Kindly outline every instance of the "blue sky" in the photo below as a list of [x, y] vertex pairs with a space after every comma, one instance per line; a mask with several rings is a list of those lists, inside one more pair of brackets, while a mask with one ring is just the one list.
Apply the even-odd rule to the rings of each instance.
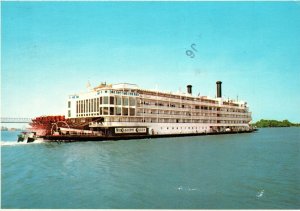
[[[215, 96], [215, 82], [220, 79], [223, 83], [223, 97], [246, 100], [253, 114], [254, 121], [261, 119], [288, 119], [293, 122], [300, 122], [300, 4], [296, 2], [2, 2], [2, 25], [1, 108], [2, 116], [23, 117], [51, 114], [65, 114], [67, 95], [86, 90], [88, 80], [94, 86], [104, 81], [111, 83], [128, 82], [137, 84], [143, 88], [154, 89], [158, 86], [159, 90], [170, 91], [186, 90], [186, 84], [193, 84], [193, 94]], [[186, 55], [186, 50], [191, 50], [191, 44], [195, 44], [195, 57], [191, 58]]]

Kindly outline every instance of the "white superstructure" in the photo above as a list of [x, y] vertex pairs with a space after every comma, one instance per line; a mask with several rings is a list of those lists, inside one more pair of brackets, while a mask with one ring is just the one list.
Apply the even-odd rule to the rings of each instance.
[[101, 119], [101, 121], [92, 121], [88, 122], [89, 126], [91, 130], [99, 131], [110, 128], [114, 128], [116, 133], [127, 132], [125, 131], [137, 132], [147, 128], [148, 134], [179, 134], [204, 133], [229, 131], [246, 131], [250, 129], [249, 124], [251, 120], [251, 113], [248, 108], [246, 102], [239, 101], [226, 100], [221, 97], [221, 87], [218, 87], [219, 97], [213, 99], [202, 96], [193, 96], [191, 92], [191, 86], [188, 87], [188, 93], [182, 93], [178, 94], [140, 89], [136, 84], [121, 83], [112, 85], [102, 84], [85, 93], [70, 95], [68, 100], [67, 117], [78, 121], [78, 119], [83, 122], [89, 119]]

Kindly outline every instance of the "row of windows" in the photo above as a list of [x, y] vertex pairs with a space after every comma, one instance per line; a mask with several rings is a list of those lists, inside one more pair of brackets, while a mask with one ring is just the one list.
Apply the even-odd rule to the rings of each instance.
[[[121, 116], [120, 114], [120, 117], [112, 116], [105, 117], [105, 121], [112, 122], [136, 122], [161, 123], [214, 123], [233, 124], [240, 124], [245, 123], [243, 124], [248, 124], [248, 122], [246, 121], [225, 121], [205, 120], [201, 120], [181, 119], [176, 119], [152, 118], [148, 118], [134, 117], [134, 110], [133, 112], [132, 110], [127, 113], [125, 110], [124, 115], [125, 113], [129, 116]], [[100, 116], [104, 114], [102, 113], [94, 113], [90, 114], [78, 114], [75, 116], [79, 117], [98, 116]], [[107, 113], [112, 111], [108, 110]], [[117, 115], [116, 112], [115, 115]]]
[[103, 98], [95, 98], [93, 99], [89, 99], [76, 101], [76, 113], [83, 113], [98, 112], [99, 110], [99, 103], [101, 103], [102, 99]]
[[[220, 102], [213, 100], [206, 99], [192, 98], [186, 98], [182, 96], [174, 95], [171, 97], [169, 97], [158, 95], [159, 98], [160, 96], [160, 100], [167, 101], [172, 100], [176, 100], [180, 101], [178, 100], [187, 101], [191, 101], [196, 102], [194, 101], [200, 102], [212, 104], [217, 104]], [[157, 93], [152, 93], [152, 95], [143, 95], [145, 99], [146, 98], [154, 98], [152, 97], [157, 96]], [[163, 98], [163, 99], [161, 98], [162, 96]]]
[[100, 115], [99, 113], [92, 113], [88, 114], [77, 114], [76, 117], [86, 117], [95, 116], [96, 117]]
[[180, 112], [170, 111], [172, 112], [164, 111], [160, 111], [156, 112], [151, 110], [144, 110], [143, 112], [139, 111], [137, 114], [141, 116], [145, 115], [143, 114], [150, 115], [148, 114], [158, 115], [156, 114], [163, 115], [171, 115], [175, 117], [178, 116], [190, 116], [194, 117], [199, 116], [208, 117], [231, 118], [248, 118], [251, 116], [243, 115], [219, 115], [212, 113], [198, 113]]
[[114, 108], [116, 107], [105, 107], [101, 108], [100, 106], [100, 115], [114, 115], [131, 116], [135, 116], [135, 110], [134, 108], [118, 107]]
[[247, 123], [249, 122], [243, 121], [223, 121], [221, 122], [216, 120], [206, 119], [175, 119], [155, 118], [142, 118], [141, 122], [159, 123], [214, 123], [214, 124], [219, 123], [234, 124], [238, 124]]
[[[100, 110], [100, 105], [114, 105], [131, 106], [135, 106], [136, 101], [135, 98], [127, 97], [122, 97], [118, 96], [114, 97], [113, 96], [107, 97], [109, 96], [102, 96], [104, 97], [95, 98], [91, 99], [81, 100], [76, 101], [76, 113], [84, 113], [99, 112]], [[68, 104], [68, 108], [72, 107], [71, 106], [71, 102], [69, 100]]]
[[212, 117], [237, 118], [249, 118], [251, 117], [250, 113], [245, 115], [239, 114], [241, 113], [229, 114], [220, 114], [211, 112], [211, 113], [199, 111], [198, 112], [192, 111], [194, 112], [186, 111], [182, 111], [166, 110], [148, 109], [143, 109], [139, 108], [137, 113], [140, 115], [147, 114], [151, 114], [155, 115], [159, 114], [164, 115], [175, 115], [194, 116], [208, 116]]
[[[214, 127], [209, 128], [211, 127], [166, 127], [166, 128], [164, 127], [159, 128], [162, 130], [165, 129], [170, 130], [168, 129], [173, 130], [177, 130], [181, 129], [180, 130], [184, 129], [184, 130], [188, 129], [191, 130], [189, 129], [196, 130], [217, 130], [212, 128]], [[233, 127], [231, 128], [235, 131], [241, 129], [247, 129], [247, 127]], [[217, 126], [218, 130], [225, 131], [226, 127], [218, 127]]]
[[102, 94], [108, 94], [106, 93], [113, 94], [125, 95], [132, 96], [138, 96], [138, 93], [128, 92], [122, 91], [108, 90], [102, 90], [104, 91], [99, 91], [98, 90], [97, 95]]
[[207, 110], [218, 111], [235, 112], [246, 112], [246, 110], [242, 109], [223, 108], [217, 107], [206, 106], [194, 105], [188, 105], [176, 103], [170, 103], [172, 102], [166, 103], [151, 101], [142, 101], [141, 99], [140, 104], [148, 106], [157, 106], [166, 107], [181, 108], [196, 109]]
[[114, 115], [131, 116], [135, 116], [135, 110], [134, 108], [122, 107], [100, 107], [99, 110], [99, 112], [87, 113], [82, 114], [80, 113], [75, 116], [77, 116], [81, 117], [82, 116], [89, 116], [106, 115]]
[[[208, 129], [208, 127], [180, 127], [181, 130], [182, 129], [197, 129], [195, 130], [200, 129], [202, 128], [203, 129]], [[174, 130], [175, 129], [175, 127], [173, 127], [171, 128], [170, 126], [170, 129]], [[176, 129], [178, 130], [180, 128], [178, 127], [176, 127]], [[169, 127], [166, 128], [168, 131]], [[160, 128], [163, 129], [163, 127]]]

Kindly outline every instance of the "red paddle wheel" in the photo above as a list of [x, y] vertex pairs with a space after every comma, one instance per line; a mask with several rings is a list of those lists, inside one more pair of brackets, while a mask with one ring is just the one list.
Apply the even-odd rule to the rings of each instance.
[[65, 116], [40, 116], [42, 117], [38, 117], [34, 118], [30, 124], [31, 127], [30, 130], [36, 132], [38, 136], [52, 135], [51, 134], [51, 130], [53, 126], [53, 124], [59, 125], [59, 122], [65, 122]]

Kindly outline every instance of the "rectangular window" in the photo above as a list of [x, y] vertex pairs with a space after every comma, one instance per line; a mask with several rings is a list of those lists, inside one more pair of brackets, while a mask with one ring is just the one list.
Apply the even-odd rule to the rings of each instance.
[[98, 98], [100, 99], [100, 105], [103, 104], [102, 97]]
[[86, 100], [86, 111], [84, 112], [88, 113], [89, 111], [89, 100]]
[[128, 106], [128, 99], [129, 98], [125, 97], [123, 99], [123, 106]]
[[116, 99], [116, 103], [117, 105], [121, 105], [121, 97], [117, 96]]
[[82, 110], [84, 114], [85, 112], [85, 100], [82, 101], [82, 107], [83, 105]]
[[96, 112], [96, 99], [94, 97], [93, 102], [93, 112]]
[[97, 98], [96, 111], [97, 112], [99, 112], [99, 98]]
[[92, 99], [89, 99], [89, 112], [92, 112]]
[[72, 111], [68, 110], [68, 117], [71, 117], [71, 112]]
[[116, 109], [116, 115], [121, 115], [121, 109], [122, 108], [118, 107]]
[[99, 115], [103, 115], [102, 112], [102, 107], [100, 107]]
[[110, 115], [114, 115], [114, 107], [110, 107]]
[[90, 99], [90, 112], [93, 112], [93, 99]]
[[77, 115], [79, 108], [78, 110], [79, 106], [79, 102], [77, 101], [76, 101], [76, 113]]
[[130, 116], [135, 116], [135, 109], [133, 108], [128, 109], [130, 110]]
[[72, 107], [71, 106], [71, 101], [68, 101], [68, 108]]
[[88, 111], [88, 100], [85, 100], [85, 113], [89, 112]]
[[131, 106], [135, 106], [136, 102], [135, 98], [129, 98], [129, 105]]
[[124, 116], [128, 116], [128, 108], [122, 108], [123, 114]]
[[90, 104], [89, 100], [90, 101], [88, 98], [87, 103], [87, 111], [85, 112], [89, 113]]
[[104, 96], [103, 99], [103, 104], [108, 104], [108, 96]]
[[108, 107], [103, 107], [103, 115], [108, 115]]
[[110, 99], [110, 104], [113, 105], [114, 105], [114, 97], [111, 96]]

